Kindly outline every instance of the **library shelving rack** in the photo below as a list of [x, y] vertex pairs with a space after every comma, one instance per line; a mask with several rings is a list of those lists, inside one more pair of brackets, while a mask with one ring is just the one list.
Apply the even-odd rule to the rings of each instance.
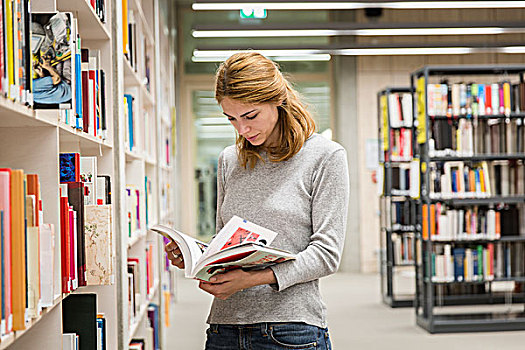
[[524, 137], [525, 99], [524, 81], [525, 65], [476, 65], [472, 66], [427, 66], [411, 73], [411, 87], [414, 93], [414, 128], [416, 132], [414, 146], [414, 158], [420, 162], [420, 203], [417, 215], [417, 239], [422, 251], [416, 250], [416, 290], [415, 307], [417, 324], [431, 333], [516, 330], [525, 330], [524, 247], [525, 238], [524, 223], [524, 163], [525, 158]]
[[[169, 29], [174, 19], [171, 2], [163, 0], [40, 0], [31, 2], [31, 14], [67, 13], [81, 40], [77, 40], [79, 59], [81, 47], [95, 56], [97, 93], [89, 96], [96, 100], [97, 116], [105, 115], [104, 121], [97, 119], [94, 133], [74, 124], [74, 106], [67, 111], [52, 108], [42, 109], [33, 108], [30, 99], [14, 97], [4, 88], [0, 97], [0, 169], [23, 169], [25, 174], [38, 174], [42, 204], [43, 222], [54, 226], [54, 240], [51, 266], [40, 266], [40, 271], [52, 270], [52, 302], [37, 308], [37, 315], [23, 314], [22, 326], [6, 333], [3, 319], [0, 349], [62, 349], [66, 325], [64, 314], [69, 297], [80, 295], [96, 295], [96, 314], [104, 314], [106, 349], [127, 349], [132, 341], [143, 341], [152, 349], [164, 348], [161, 340], [166, 307], [169, 303], [170, 272], [166, 272], [162, 238], [147, 229], [156, 223], [174, 224], [173, 189], [173, 168], [175, 101], [174, 81], [175, 77], [175, 32]], [[64, 256], [62, 236], [61, 191], [60, 157], [63, 152], [95, 159], [98, 174], [109, 176], [111, 185], [107, 189], [111, 194], [109, 234], [111, 279], [107, 284], [78, 286], [69, 292], [63, 292], [63, 275], [61, 260]], [[153, 307], [157, 316], [155, 326], [149, 322]], [[97, 345], [95, 334], [88, 347]], [[105, 79], [105, 94], [99, 93]], [[96, 322], [86, 326], [96, 331]], [[31, 15], [21, 18], [22, 22], [30, 20]], [[73, 30], [67, 33], [75, 38]], [[76, 77], [72, 74], [71, 86]], [[80, 335], [80, 345], [85, 341]], [[25, 74], [35, 73], [30, 69]]]
[[381, 279], [381, 292], [383, 302], [393, 308], [402, 307], [412, 307], [414, 296], [413, 286], [414, 260], [414, 220], [415, 209], [411, 197], [409, 179], [404, 175], [409, 175], [412, 158], [412, 106], [412, 95], [409, 87], [387, 87], [377, 93], [379, 145], [380, 177], [378, 175], [380, 200], [380, 227], [381, 265], [380, 271]]

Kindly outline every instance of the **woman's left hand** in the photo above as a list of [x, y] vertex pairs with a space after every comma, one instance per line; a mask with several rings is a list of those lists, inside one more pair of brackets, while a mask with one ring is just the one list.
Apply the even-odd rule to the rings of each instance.
[[249, 285], [250, 273], [241, 269], [236, 269], [224, 273], [220, 273], [211, 278], [210, 282], [200, 281], [199, 288], [209, 293], [222, 300], [225, 300], [235, 293], [244, 289], [251, 287], [253, 285]]
[[210, 282], [200, 281], [199, 288], [209, 293], [222, 300], [225, 300], [235, 293], [254, 286], [259, 285], [275, 283], [276, 281], [275, 276], [272, 270], [268, 268], [267, 269], [252, 271], [245, 271], [241, 269], [237, 269], [222, 273], [217, 274], [211, 278]]

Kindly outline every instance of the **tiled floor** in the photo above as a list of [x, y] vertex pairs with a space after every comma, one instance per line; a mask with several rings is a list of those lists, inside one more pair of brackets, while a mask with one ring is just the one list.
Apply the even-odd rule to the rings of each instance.
[[[375, 275], [360, 275], [340, 273], [322, 280], [321, 286], [324, 299], [328, 308], [328, 321], [334, 350], [367, 349], [409, 350], [413, 349], [438, 350], [501, 350], [525, 349], [525, 332], [502, 332], [431, 335], [415, 325], [415, 317], [413, 309], [390, 309], [379, 302], [379, 278]], [[206, 326], [205, 322], [211, 298], [197, 288], [197, 282], [179, 277], [178, 301], [172, 307], [171, 327], [166, 331], [167, 343], [167, 350], [198, 350], [204, 348]]]

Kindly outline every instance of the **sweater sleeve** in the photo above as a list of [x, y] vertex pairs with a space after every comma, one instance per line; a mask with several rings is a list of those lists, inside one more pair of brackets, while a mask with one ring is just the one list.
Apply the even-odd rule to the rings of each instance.
[[329, 155], [314, 174], [312, 181], [311, 215], [312, 225], [312, 233], [310, 241], [306, 249], [297, 254], [297, 259], [295, 260], [271, 266], [278, 283], [271, 286], [275, 289], [281, 291], [296, 284], [312, 281], [336, 272], [340, 263], [344, 243], [349, 195], [349, 178], [346, 151], [341, 148]]

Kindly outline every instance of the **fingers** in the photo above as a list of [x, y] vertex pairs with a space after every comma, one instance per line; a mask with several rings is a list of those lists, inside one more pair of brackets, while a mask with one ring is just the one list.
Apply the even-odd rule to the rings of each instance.
[[176, 243], [174, 242], [169, 242], [165, 247], [165, 251], [169, 260], [170, 260], [171, 264], [183, 270], [185, 266], [183, 257], [180, 249]]
[[219, 299], [224, 300], [228, 299], [233, 293], [226, 288], [226, 290], [224, 287], [217, 284], [212, 284], [208, 282], [200, 281], [199, 286], [199, 288], [208, 293], [214, 296]]
[[165, 246], [165, 251], [168, 252], [172, 251], [176, 249], [178, 249], [178, 245], [175, 242], [171, 241]]

